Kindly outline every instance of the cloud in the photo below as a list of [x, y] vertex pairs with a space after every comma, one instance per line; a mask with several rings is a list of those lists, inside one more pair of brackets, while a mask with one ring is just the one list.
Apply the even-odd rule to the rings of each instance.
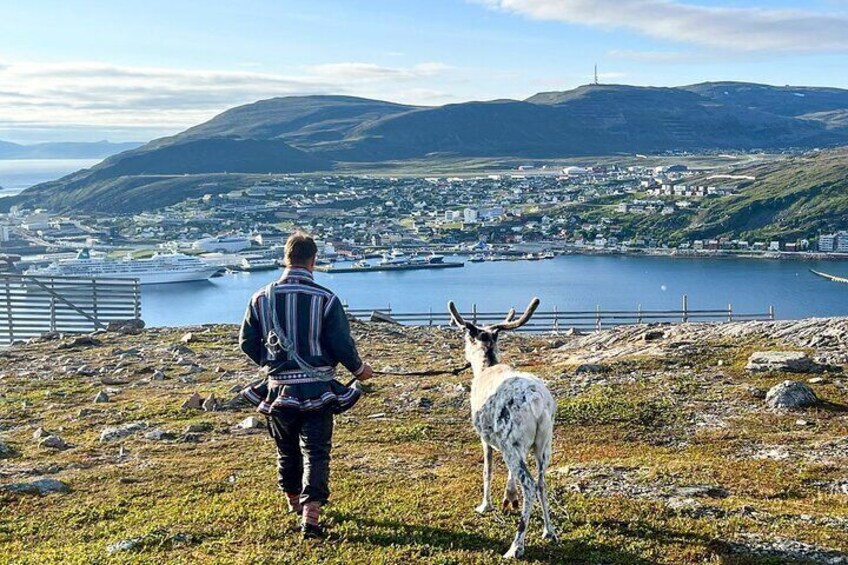
[[436, 62], [426, 62], [407, 67], [387, 67], [361, 62], [346, 62], [306, 67], [293, 74], [279, 74], [250, 71], [185, 70], [162, 67], [122, 66], [90, 61], [57, 63], [2, 61], [0, 65], [0, 130], [29, 129], [60, 126], [65, 129], [85, 127], [118, 130], [137, 128], [149, 132], [151, 128], [172, 133], [205, 120], [230, 107], [276, 96], [312, 94], [349, 94], [365, 96], [390, 97], [409, 103], [425, 103], [432, 97], [417, 87], [427, 86], [422, 82], [443, 73], [450, 67]]
[[696, 53], [675, 51], [625, 50], [614, 49], [607, 52], [608, 55], [613, 58], [638, 62], [653, 63], [666, 63], [689, 62], [704, 58]]
[[848, 51], [848, 18], [806, 10], [794, 10], [720, 7], [709, 5], [687, 4], [672, 0], [477, 0], [488, 7], [522, 15], [536, 19], [560, 21], [605, 29], [629, 29], [648, 36], [678, 42], [695, 44], [721, 49], [751, 52], [807, 53]]

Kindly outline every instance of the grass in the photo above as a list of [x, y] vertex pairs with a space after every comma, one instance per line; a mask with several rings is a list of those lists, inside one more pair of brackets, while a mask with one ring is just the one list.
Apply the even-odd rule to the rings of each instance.
[[[193, 390], [226, 398], [231, 384], [253, 376], [235, 349], [232, 326], [194, 331], [197, 360], [205, 369], [193, 384], [178, 381], [179, 369], [161, 349], [179, 342], [181, 331], [155, 331], [136, 336], [105, 335], [103, 346], [58, 352], [55, 342], [42, 342], [0, 356], [0, 439], [16, 452], [0, 462], [0, 484], [49, 475], [70, 484], [72, 492], [41, 497], [0, 493], [0, 563], [451, 563], [499, 564], [517, 525], [517, 515], [497, 512], [481, 516], [473, 512], [481, 493], [481, 448], [470, 424], [467, 400], [468, 375], [414, 379], [379, 377], [357, 407], [336, 419], [331, 502], [324, 514], [331, 536], [327, 541], [302, 541], [276, 490], [272, 443], [265, 433], [232, 433], [231, 427], [251, 412], [180, 412], [178, 406]], [[574, 389], [574, 373], [531, 361], [544, 354], [544, 338], [509, 336], [503, 356], [546, 377], [559, 402], [554, 459], [548, 478], [553, 516], [561, 537], [557, 544], [542, 540], [538, 509], [530, 523], [526, 558], [529, 563], [645, 564], [716, 563], [767, 564], [781, 559], [742, 554], [731, 545], [743, 533], [788, 537], [826, 548], [848, 548], [848, 533], [833, 520], [848, 516], [847, 497], [813, 486], [818, 482], [844, 480], [845, 459], [821, 461], [755, 459], [750, 448], [780, 443], [799, 448], [848, 435], [844, 414], [832, 411], [806, 414], [817, 426], [798, 430], [793, 417], [753, 410], [732, 412], [728, 428], [698, 429], [691, 419], [717, 398], [733, 399], [738, 387], [761, 380], [730, 364], [740, 350], [717, 346], [691, 360], [688, 373], [646, 357], [613, 362], [606, 383]], [[458, 336], [433, 329], [399, 338], [374, 326], [356, 326], [363, 352], [377, 364], [420, 370], [432, 350], [449, 363], [461, 360]], [[139, 386], [125, 385], [109, 404], [90, 404], [98, 388], [96, 378], [65, 374], [64, 365], [115, 366], [112, 349], [142, 348], [142, 358], [131, 360], [122, 373], [135, 382], [162, 366], [170, 379]], [[180, 434], [189, 423], [210, 423], [199, 443], [147, 441], [138, 435], [119, 443], [99, 444], [102, 427], [137, 420]], [[722, 485], [728, 497], [699, 500], [703, 513], [687, 513], [669, 505], [667, 497], [614, 491], [620, 483], [660, 491], [693, 484]], [[30, 437], [37, 425], [59, 434], [75, 447], [61, 452], [40, 449]], [[727, 359], [727, 382], [714, 380], [716, 358]], [[496, 458], [495, 491], [497, 497], [505, 482], [503, 464]], [[109, 553], [109, 546], [123, 540], [134, 540], [130, 549]], [[824, 393], [833, 402], [846, 401], [835, 386]], [[599, 471], [583, 484], [572, 472]], [[636, 373], [646, 380], [617, 383], [616, 379]], [[95, 410], [91, 417], [76, 417], [81, 407]], [[625, 472], [624, 479], [603, 478], [604, 473]], [[594, 491], [600, 484], [612, 488], [605, 494]]]

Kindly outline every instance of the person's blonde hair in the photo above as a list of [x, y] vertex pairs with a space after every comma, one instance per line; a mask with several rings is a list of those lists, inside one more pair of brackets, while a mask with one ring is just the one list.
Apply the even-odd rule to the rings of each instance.
[[286, 266], [307, 266], [311, 260], [317, 256], [318, 249], [314, 239], [303, 231], [297, 231], [290, 236], [286, 241], [283, 261]]

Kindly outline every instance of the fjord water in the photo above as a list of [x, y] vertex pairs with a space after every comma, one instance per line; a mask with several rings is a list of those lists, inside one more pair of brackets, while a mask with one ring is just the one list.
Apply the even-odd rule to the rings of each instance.
[[24, 189], [39, 183], [54, 180], [81, 169], [90, 167], [99, 162], [99, 159], [13, 159], [11, 160], [0, 160], [0, 197], [16, 195]]
[[[775, 306], [777, 319], [848, 315], [848, 285], [831, 282], [809, 273], [809, 268], [848, 277], [848, 263], [825, 261], [742, 259], [687, 259], [658, 257], [595, 256], [566, 256], [544, 261], [469, 263], [460, 269], [340, 274], [316, 273], [316, 280], [334, 291], [353, 308], [391, 307], [399, 312], [443, 311], [448, 300], [455, 300], [462, 309], [470, 309], [472, 302], [485, 311], [505, 311], [512, 306], [522, 308], [534, 296], [541, 297], [543, 310], [589, 310], [593, 308], [635, 310], [639, 304], [644, 309], [680, 309], [682, 295], [689, 295], [689, 307], [693, 309], [720, 309], [732, 304], [734, 311], [742, 313], [765, 313], [770, 305]], [[276, 271], [228, 275], [200, 283], [149, 286], [142, 289], [142, 316], [149, 325], [162, 326], [208, 323], [235, 323], [240, 321], [248, 301], [255, 291], [281, 275]]]

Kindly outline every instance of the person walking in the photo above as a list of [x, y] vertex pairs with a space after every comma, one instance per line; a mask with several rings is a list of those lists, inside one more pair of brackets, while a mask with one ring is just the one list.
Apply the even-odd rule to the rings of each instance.
[[350, 409], [362, 395], [360, 388], [345, 386], [336, 379], [336, 366], [340, 364], [362, 382], [374, 376], [372, 367], [360, 359], [343, 306], [337, 296], [313, 280], [317, 251], [315, 241], [305, 233], [296, 232], [285, 242], [284, 269], [281, 278], [255, 293], [251, 299], [239, 332], [240, 349], [259, 367], [264, 377], [262, 381], [243, 390], [241, 395], [267, 417], [269, 432], [276, 445], [277, 457], [278, 487], [284, 492], [290, 512], [302, 514], [301, 531], [305, 538], [323, 537], [324, 531], [319, 521], [321, 507], [327, 503], [330, 494], [329, 485], [330, 459], [334, 415]]

